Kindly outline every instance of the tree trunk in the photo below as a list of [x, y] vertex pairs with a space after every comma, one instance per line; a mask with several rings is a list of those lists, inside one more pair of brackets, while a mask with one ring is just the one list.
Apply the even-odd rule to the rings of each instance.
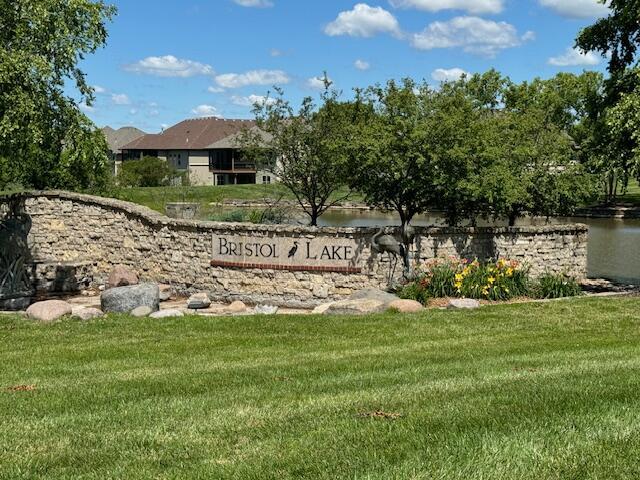
[[315, 227], [317, 227], [318, 223], [319, 214], [318, 211], [319, 210], [316, 206], [312, 206], [312, 209], [310, 215], [311, 219], [310, 222], [310, 226]]

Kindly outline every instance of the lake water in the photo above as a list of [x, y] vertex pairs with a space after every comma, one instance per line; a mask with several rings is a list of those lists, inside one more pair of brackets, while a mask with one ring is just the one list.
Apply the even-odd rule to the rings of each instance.
[[[626, 219], [557, 218], [550, 221], [554, 223], [583, 223], [589, 225], [588, 264], [589, 277], [594, 278], [605, 278], [621, 282], [640, 284], [640, 220]], [[375, 211], [331, 210], [320, 218], [320, 226], [346, 226], [350, 227], [365, 226], [391, 226], [400, 224], [396, 214]], [[444, 226], [443, 218], [435, 215], [426, 215], [415, 218], [412, 224], [416, 226]], [[521, 219], [517, 225], [546, 224], [546, 219]]]

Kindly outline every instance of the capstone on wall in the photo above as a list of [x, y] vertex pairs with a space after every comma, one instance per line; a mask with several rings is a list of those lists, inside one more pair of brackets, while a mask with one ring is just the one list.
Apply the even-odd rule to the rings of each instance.
[[[267, 226], [174, 220], [140, 206], [121, 201], [65, 192], [53, 191], [26, 193], [26, 209], [34, 221], [29, 240], [33, 257], [41, 262], [81, 262], [94, 266], [94, 279], [104, 280], [114, 265], [123, 264], [134, 268], [143, 279], [172, 285], [179, 292], [209, 291], [215, 300], [241, 300], [252, 303], [297, 307], [309, 307], [346, 296], [361, 288], [385, 288], [391, 260], [386, 254], [374, 254], [371, 249], [371, 238], [378, 230], [367, 228], [317, 228], [293, 226]], [[567, 273], [578, 278], [586, 278], [588, 228], [583, 225], [555, 225], [538, 227], [491, 228], [418, 228], [412, 258], [415, 263], [441, 256], [457, 256], [472, 259], [502, 258], [519, 260], [530, 265], [532, 275], [536, 276], [546, 271]], [[402, 268], [399, 261], [398, 274]]]

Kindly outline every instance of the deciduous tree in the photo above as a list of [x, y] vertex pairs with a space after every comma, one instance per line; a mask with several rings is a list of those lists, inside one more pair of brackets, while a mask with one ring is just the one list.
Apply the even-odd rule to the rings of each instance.
[[[13, 166], [9, 181], [36, 188], [58, 187], [73, 188], [89, 188], [101, 186], [107, 179], [107, 157], [104, 141], [98, 138], [95, 127], [79, 109], [80, 104], [92, 105], [93, 92], [78, 64], [88, 55], [105, 44], [107, 37], [106, 24], [115, 12], [114, 7], [108, 6], [102, 1], [80, 0], [0, 0], [0, 157]], [[75, 87], [75, 98], [68, 96], [69, 87]]]
[[292, 192], [301, 208], [309, 217], [310, 225], [316, 226], [321, 215], [331, 207], [346, 199], [348, 195], [342, 191], [345, 169], [346, 153], [342, 148], [344, 135], [348, 125], [355, 119], [350, 104], [339, 102], [339, 93], [332, 89], [329, 80], [325, 77], [325, 89], [318, 106], [311, 97], [305, 98], [297, 110], [284, 97], [282, 90], [276, 89], [276, 95], [254, 106], [258, 129], [245, 131], [238, 142], [246, 155], [256, 160], [261, 168], [272, 171], [278, 178], [280, 183]]

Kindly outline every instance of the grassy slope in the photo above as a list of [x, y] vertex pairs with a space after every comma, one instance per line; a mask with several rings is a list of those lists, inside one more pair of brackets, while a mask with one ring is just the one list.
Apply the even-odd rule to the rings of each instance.
[[[295, 200], [293, 194], [283, 186], [278, 184], [269, 185], [234, 185], [178, 188], [174, 187], [142, 188], [123, 188], [116, 191], [114, 196], [120, 199], [146, 206], [160, 212], [164, 212], [164, 205], [168, 202], [193, 202], [200, 203], [204, 217], [216, 212], [216, 208], [209, 205], [211, 203], [218, 203], [224, 200], [248, 200], [261, 201], [265, 199], [278, 199]], [[335, 194], [341, 197], [345, 195], [345, 191], [341, 190]], [[361, 198], [354, 194], [352, 199], [356, 200]]]
[[[366, 479], [549, 479], [635, 479], [640, 477], [640, 300], [588, 300], [544, 304], [498, 306], [471, 312], [432, 311], [420, 316], [385, 315], [360, 318], [302, 317], [190, 318], [162, 321], [117, 317], [86, 323], [69, 320], [52, 325], [38, 325], [12, 317], [0, 318], [0, 478], [109, 478]], [[358, 413], [379, 410], [403, 415], [397, 420], [358, 417]], [[35, 392], [10, 392], [6, 386], [35, 383]]]
[[201, 204], [201, 209], [206, 215], [216, 209], [208, 204], [213, 203], [219, 203], [225, 200], [251, 200], [260, 201], [266, 198], [276, 198], [292, 199], [291, 195], [282, 185], [238, 185], [198, 187], [190, 187], [124, 188], [117, 190], [115, 196], [120, 199], [146, 206], [154, 210], [164, 213], [165, 202], [193, 202]]

